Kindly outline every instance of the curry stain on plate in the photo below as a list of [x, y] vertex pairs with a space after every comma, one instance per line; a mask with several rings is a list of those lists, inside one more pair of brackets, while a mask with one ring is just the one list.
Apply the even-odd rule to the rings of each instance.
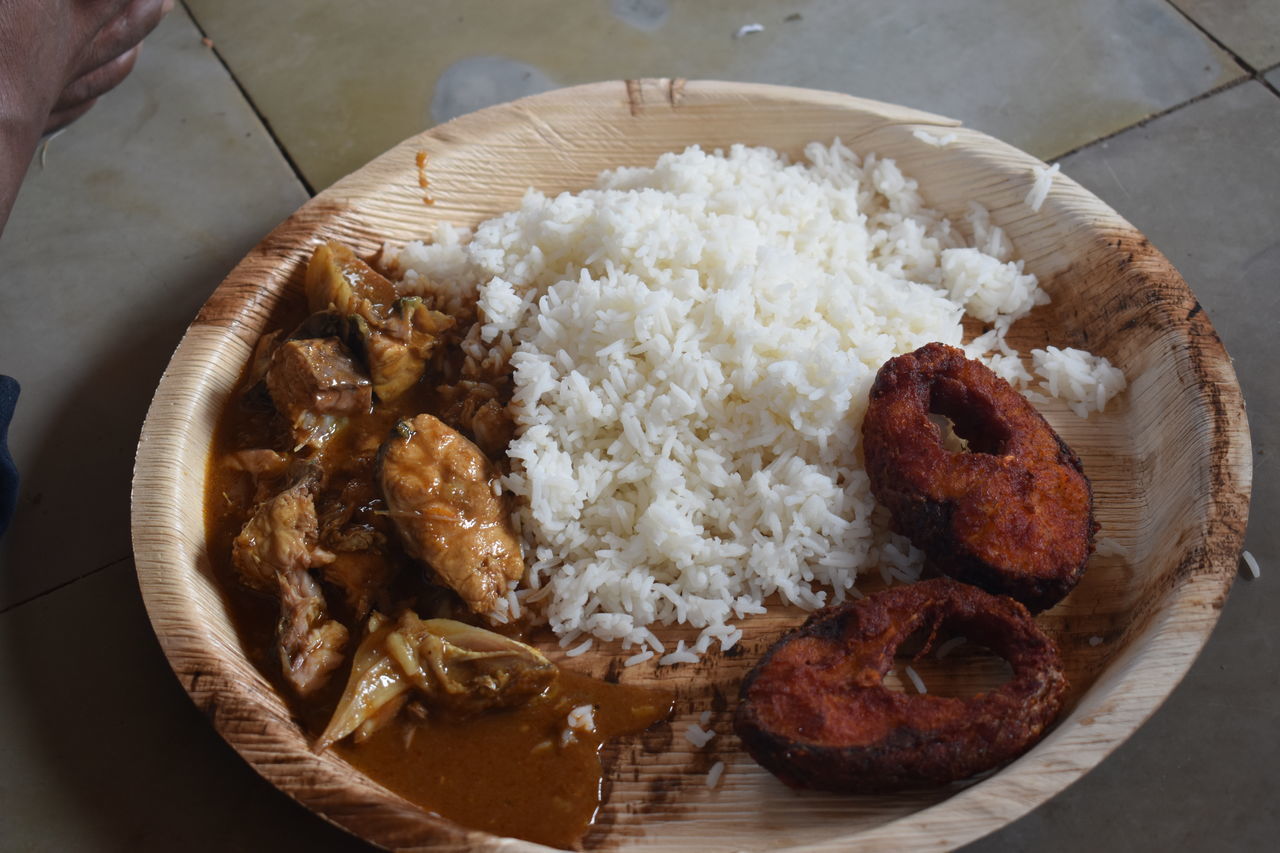
[[431, 206], [435, 203], [434, 199], [429, 192], [430, 182], [427, 174], [426, 167], [428, 159], [428, 152], [425, 150], [419, 150], [416, 155], [415, 160], [417, 168], [418, 178], [418, 183], [424, 194], [422, 199], [425, 205]]

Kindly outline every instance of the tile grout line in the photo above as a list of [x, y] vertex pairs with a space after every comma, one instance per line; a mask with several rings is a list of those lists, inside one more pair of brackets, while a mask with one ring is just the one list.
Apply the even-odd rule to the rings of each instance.
[[203, 39], [214, 57], [224, 69], [242, 97], [249, 106], [292, 171], [295, 177], [301, 184], [309, 197], [314, 197], [316, 193], [315, 189], [292, 157], [266, 117], [240, 81], [186, 2], [182, 2], [182, 7]]
[[[1163, 118], [1182, 109], [1237, 87], [1256, 81], [1254, 76], [1246, 76], [1239, 79], [1222, 84], [1184, 101], [1144, 117], [1140, 120], [1082, 144], [1045, 160], [1051, 163], [1078, 153], [1099, 143], [1106, 142], [1122, 134], [1141, 128], [1158, 119]], [[1274, 93], [1274, 89], [1268, 85], [1267, 88]]]
[[[1170, 7], [1213, 43], [1229, 55], [1247, 75], [1242, 79], [1222, 84], [1185, 101], [1151, 114], [1138, 121], [1070, 149], [1049, 159], [1054, 162], [1075, 154], [1098, 143], [1107, 141], [1121, 134], [1141, 127], [1154, 120], [1254, 79], [1275, 96], [1280, 97], [1280, 91], [1265, 78], [1265, 74], [1280, 67], [1280, 63], [1270, 69], [1256, 69], [1171, 0], [1165, 0]], [[207, 40], [211, 51], [255, 114], [309, 196], [316, 196], [315, 190], [255, 102], [238, 78], [187, 4], [183, 1], [183, 8], [203, 38]]]
[[1265, 78], [1266, 69], [1256, 68], [1244, 59], [1223, 41], [1217, 37], [1187, 12], [1182, 9], [1172, 0], [1166, 0], [1167, 4], [1214, 44], [1231, 56], [1237, 63], [1242, 68], [1249, 74], [1251, 79], [1255, 79], [1274, 95], [1280, 97], [1280, 91], [1268, 81]]
[[1280, 62], [1263, 69], [1259, 69], [1258, 74], [1260, 82], [1280, 98], [1280, 88], [1274, 85], [1267, 79], [1267, 75], [1280, 70]]
[[74, 578], [65, 581], [22, 600], [15, 602], [0, 609], [0, 616], [59, 591], [75, 583], [119, 565], [128, 562], [132, 559], [132, 554], [121, 558], [118, 558]]
[[[1178, 14], [1215, 45], [1229, 55], [1246, 74], [1242, 79], [1230, 81], [1173, 106], [1152, 114], [1132, 124], [1080, 145], [1052, 158], [1055, 162], [1134, 129], [1140, 128], [1153, 121], [1168, 115], [1176, 111], [1248, 82], [1256, 81], [1273, 94], [1280, 98], [1280, 91], [1267, 80], [1264, 75], [1273, 69], [1256, 69], [1171, 0], [1166, 0], [1167, 4]], [[1273, 67], [1280, 68], [1280, 62]]]

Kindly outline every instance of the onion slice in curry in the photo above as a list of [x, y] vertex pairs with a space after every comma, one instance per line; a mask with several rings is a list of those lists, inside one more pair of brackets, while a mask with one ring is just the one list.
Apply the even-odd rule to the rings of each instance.
[[393, 624], [376, 612], [369, 617], [369, 632], [356, 651], [350, 679], [329, 723], [313, 748], [318, 753], [351, 734], [359, 743], [398, 714], [413, 690], [427, 708], [465, 717], [492, 709], [514, 707], [544, 692], [556, 679], [559, 671], [541, 652], [521, 642], [478, 627], [448, 619], [423, 620], [408, 610]]

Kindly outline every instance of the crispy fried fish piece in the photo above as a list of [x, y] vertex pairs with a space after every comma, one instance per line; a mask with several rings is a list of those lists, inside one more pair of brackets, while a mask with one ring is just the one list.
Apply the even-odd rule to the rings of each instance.
[[[792, 787], [868, 793], [947, 783], [990, 769], [1016, 757], [1036, 742], [1060, 710], [1067, 684], [1055, 644], [1041, 632], [1022, 604], [943, 577], [907, 586], [894, 587], [865, 599], [820, 611], [774, 645], [743, 682], [733, 726], [752, 758]], [[1012, 665], [1013, 677], [998, 689], [967, 698], [893, 692], [881, 680], [893, 664], [895, 649], [918, 629], [928, 630], [931, 639], [945, 626], [1003, 656]]]
[[[891, 359], [878, 371], [863, 425], [865, 463], [874, 496], [891, 511], [894, 528], [910, 538], [944, 574], [996, 593], [1015, 597], [1035, 613], [1054, 605], [1076, 585], [1092, 552], [1095, 531], [1092, 492], [1079, 459], [1026, 399], [983, 364], [969, 359], [957, 348], [931, 342], [914, 352]], [[964, 453], [944, 449], [940, 428], [929, 418], [930, 413], [945, 415], [970, 446]]]

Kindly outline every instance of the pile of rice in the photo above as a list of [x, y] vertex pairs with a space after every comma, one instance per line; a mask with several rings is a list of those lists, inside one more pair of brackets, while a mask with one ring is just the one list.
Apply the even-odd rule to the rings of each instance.
[[[922, 556], [880, 518], [857, 454], [860, 425], [874, 374], [887, 359], [935, 340], [961, 346], [966, 312], [991, 328], [965, 348], [1018, 387], [1034, 380], [1004, 338], [1010, 324], [1049, 298], [1012, 255], [1009, 240], [975, 204], [964, 232], [923, 204], [916, 185], [889, 160], [856, 155], [839, 142], [807, 146], [805, 163], [791, 163], [771, 150], [736, 146], [726, 153], [691, 150], [663, 156], [654, 167], [606, 171], [592, 190], [550, 198], [530, 190], [519, 209], [484, 223], [470, 236], [445, 226], [427, 243], [386, 250], [384, 261], [408, 290], [425, 295], [442, 309], [480, 313], [470, 345], [476, 363], [513, 368], [518, 435], [508, 450], [512, 465], [504, 485], [514, 495], [529, 568], [516, 600], [540, 608], [566, 647], [587, 635], [641, 649], [641, 660], [667, 651], [650, 626], [682, 623], [702, 629], [695, 644], [667, 655], [672, 661], [695, 659], [715, 642], [728, 649], [742, 634], [733, 621], [762, 611], [769, 595], [810, 610], [847, 597], [861, 568], [872, 566], [906, 581], [918, 575]], [[1045, 391], [1099, 409], [1124, 381], [1106, 362], [1068, 349], [1032, 353]], [[1078, 375], [1096, 367], [1097, 384]]]

